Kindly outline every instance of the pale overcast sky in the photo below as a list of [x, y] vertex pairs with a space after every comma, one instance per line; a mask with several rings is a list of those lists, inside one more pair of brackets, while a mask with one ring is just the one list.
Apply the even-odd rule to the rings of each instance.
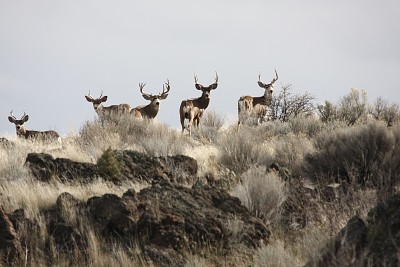
[[319, 1], [315, 0], [294, 1], [287, 0], [275, 1], [205, 0], [199, 1], [181, 0], [159, 1], [153, 0], [139, 1], [117, 0], [78, 0], [58, 1], [50, 0], [0, 0], [0, 136], [15, 136], [15, 127], [7, 120], [10, 110], [19, 118], [25, 110], [31, 117], [26, 124], [27, 129], [41, 130], [54, 129], [63, 134], [78, 131], [83, 122], [94, 119], [96, 115], [91, 103], [86, 102], [84, 96], [90, 89], [93, 96], [98, 96], [102, 90], [108, 97], [106, 105], [127, 103], [134, 107], [149, 103], [140, 95], [138, 82], [146, 83], [145, 92], [158, 94], [162, 89], [162, 83], [169, 79], [172, 87], [168, 98], [162, 101], [157, 119], [175, 128], [179, 127], [179, 104], [183, 99], [197, 97], [200, 93], [194, 86], [193, 73], [197, 74], [200, 83], [206, 85], [212, 83], [216, 70], [219, 76], [219, 86], [212, 94], [209, 109], [231, 119], [237, 117], [237, 99], [242, 95], [248, 94], [259, 97], [263, 92], [256, 83], [259, 72], [266, 83], [273, 78], [275, 67], [279, 74], [278, 86], [291, 84], [295, 93], [309, 92], [315, 95], [321, 104], [325, 99], [335, 102], [355, 87], [367, 90], [371, 103], [380, 95], [392, 102], [400, 103], [400, 0]]

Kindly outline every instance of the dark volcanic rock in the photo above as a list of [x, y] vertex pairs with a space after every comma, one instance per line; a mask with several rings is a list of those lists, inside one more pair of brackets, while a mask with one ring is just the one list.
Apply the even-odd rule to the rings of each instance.
[[[114, 151], [116, 158], [120, 164], [120, 177], [109, 176], [110, 174], [101, 172], [97, 165], [89, 163], [83, 163], [75, 162], [71, 160], [63, 158], [54, 158], [50, 155], [42, 153], [29, 153], [26, 159], [26, 164], [34, 175], [38, 180], [47, 182], [54, 178], [57, 178], [64, 182], [77, 180], [81, 182], [89, 182], [98, 177], [102, 177], [115, 183], [126, 180], [151, 183], [166, 179], [172, 181], [186, 184], [190, 184], [196, 179], [198, 167], [197, 161], [192, 158], [183, 155], [164, 157], [150, 157], [145, 154], [134, 151]], [[106, 161], [103, 165], [107, 165]]]
[[323, 250], [320, 259], [315, 262], [309, 262], [306, 266], [399, 266], [399, 259], [400, 235], [400, 193], [392, 196], [384, 202], [379, 204], [369, 212], [368, 217], [367, 224], [360, 218], [356, 216], [351, 219], [346, 226]]
[[32, 173], [38, 180], [42, 181], [47, 182], [56, 177], [62, 181], [71, 181], [79, 179], [81, 181], [88, 182], [99, 176], [98, 175], [97, 169], [96, 165], [89, 163], [83, 163], [75, 162], [69, 159], [61, 158], [57, 158], [55, 159], [50, 155], [42, 153], [29, 153], [26, 159], [26, 164], [30, 169]]
[[[226, 191], [215, 189], [205, 185], [197, 184], [191, 189], [164, 181], [135, 194], [128, 192], [121, 198], [115, 195], [107, 195], [90, 199], [87, 204], [90, 215], [97, 229], [104, 234], [108, 235], [114, 232], [113, 236], [128, 244], [133, 240], [138, 240], [146, 254], [150, 256], [153, 261], [159, 261], [151, 256], [155, 254], [157, 259], [163, 255], [171, 257], [171, 251], [179, 251], [184, 248], [192, 251], [207, 246], [230, 252], [240, 244], [249, 248], [256, 248], [262, 241], [267, 242], [270, 232], [262, 221], [252, 216], [246, 208], [240, 204], [239, 199], [230, 196]], [[236, 233], [230, 224], [235, 221], [240, 222], [241, 227]], [[175, 256], [174, 261], [181, 262]]]
[[3, 207], [0, 205], [0, 260], [4, 260], [4, 263], [12, 265], [13, 262], [20, 259], [23, 254], [23, 250], [19, 238], [11, 221], [8, 215], [4, 211]]
[[[1, 251], [15, 251], [13, 255], [19, 255], [21, 250], [21, 243], [25, 244], [30, 252], [29, 257], [44, 255], [50, 265], [55, 264], [54, 251], [60, 256], [79, 255], [80, 260], [90, 254], [89, 247], [90, 232], [98, 236], [99, 246], [105, 249], [117, 246], [125, 248], [129, 251], [135, 251], [139, 247], [145, 259], [157, 266], [183, 266], [188, 252], [192, 254], [201, 253], [202, 249], [217, 251], [223, 255], [230, 255], [244, 252], [248, 255], [263, 242], [267, 244], [270, 232], [266, 226], [260, 219], [253, 217], [247, 209], [241, 205], [239, 199], [230, 196], [226, 191], [197, 183], [191, 188], [186, 187], [164, 180], [136, 193], [132, 188], [124, 193], [122, 197], [112, 194], [106, 194], [100, 197], [92, 197], [85, 203], [67, 193], [62, 193], [58, 198], [55, 206], [41, 211], [37, 218], [32, 220], [27, 219], [22, 209], [15, 211], [8, 220], [6, 215], [0, 217], [5, 218], [5, 227], [1, 224], [0, 233]], [[42, 247], [36, 248], [37, 240], [41, 240]], [[28, 258], [28, 263], [34, 264], [34, 259]], [[10, 229], [3, 235], [3, 229]], [[3, 244], [7, 244], [4, 249]]]
[[134, 151], [117, 151], [117, 156], [122, 163], [123, 166], [122, 173], [124, 179], [136, 180], [151, 183], [166, 179], [180, 183], [188, 184], [192, 182], [197, 174], [198, 168], [197, 161], [192, 158], [182, 155], [163, 157], [150, 157], [145, 154]]

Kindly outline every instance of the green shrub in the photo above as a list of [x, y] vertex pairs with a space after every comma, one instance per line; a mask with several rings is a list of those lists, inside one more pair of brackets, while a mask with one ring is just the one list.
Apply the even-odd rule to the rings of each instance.
[[108, 148], [98, 160], [97, 163], [99, 173], [105, 178], [111, 179], [114, 180], [118, 180], [122, 175], [121, 170], [122, 172], [122, 164], [117, 158], [115, 151], [110, 148]]

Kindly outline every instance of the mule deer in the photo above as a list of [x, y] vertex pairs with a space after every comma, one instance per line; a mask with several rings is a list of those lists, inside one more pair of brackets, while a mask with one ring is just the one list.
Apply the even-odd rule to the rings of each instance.
[[108, 98], [107, 96], [103, 96], [103, 92], [101, 92], [101, 94], [99, 98], [93, 98], [90, 94], [90, 90], [88, 94], [89, 95], [85, 95], [86, 100], [89, 102], [93, 103], [94, 110], [95, 110], [97, 114], [101, 117], [105, 115], [108, 116], [114, 114], [129, 114], [131, 108], [129, 104], [125, 104], [113, 105], [107, 107], [103, 106], [102, 102], [103, 103], [106, 102]]
[[259, 74], [258, 86], [265, 89], [264, 95], [259, 97], [245, 96], [240, 97], [238, 101], [238, 128], [242, 122], [249, 118], [256, 118], [258, 124], [266, 120], [269, 120], [268, 115], [268, 108], [272, 102], [272, 96], [275, 82], [278, 80], [278, 75], [276, 69], [275, 71], [276, 77], [272, 79], [272, 81], [268, 84], [263, 83]]
[[191, 127], [194, 123], [194, 126], [198, 127], [200, 122], [200, 118], [202, 117], [204, 111], [208, 106], [210, 102], [210, 91], [216, 89], [218, 85], [218, 76], [216, 71], [215, 82], [207, 87], [197, 83], [198, 81], [196, 75], [194, 75], [195, 83], [195, 89], [202, 91], [201, 97], [186, 100], [182, 101], [179, 109], [181, 126], [182, 126], [182, 134], [183, 134], [185, 127], [184, 123], [186, 118], [188, 121], [187, 129], [189, 133], [189, 136], [191, 136]]
[[24, 114], [21, 119], [18, 120], [12, 113], [12, 110], [8, 119], [10, 122], [15, 124], [16, 129], [16, 133], [18, 137], [28, 139], [32, 139], [51, 140], [55, 140], [60, 138], [59, 134], [55, 131], [52, 130], [48, 131], [40, 131], [26, 130], [24, 126], [24, 123], [28, 121], [29, 117], [29, 115], [24, 112]]
[[136, 117], [139, 118], [145, 118], [152, 119], [156, 117], [159, 111], [160, 107], [160, 100], [162, 100], [166, 99], [170, 90], [169, 80], [167, 80], [167, 81], [163, 86], [163, 91], [157, 95], [148, 94], [143, 92], [143, 89], [146, 84], [142, 83], [139, 83], [140, 92], [141, 92], [144, 99], [151, 101], [148, 105], [144, 105], [134, 108], [129, 112], [132, 114]]

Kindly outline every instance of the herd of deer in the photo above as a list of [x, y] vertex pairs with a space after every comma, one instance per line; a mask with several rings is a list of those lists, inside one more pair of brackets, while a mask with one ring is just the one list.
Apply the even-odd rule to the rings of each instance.
[[[131, 114], [137, 118], [145, 118], [152, 119], [156, 117], [159, 110], [160, 100], [166, 99], [170, 90], [169, 80], [163, 86], [163, 91], [157, 95], [147, 94], [142, 91], [146, 84], [140, 82], [139, 88], [143, 98], [150, 101], [150, 104], [140, 106], [133, 108], [128, 104], [111, 105], [106, 107], [101, 104], [107, 101], [107, 97], [101, 94], [99, 98], [94, 98], [89, 94], [85, 96], [86, 100], [92, 103], [95, 110], [99, 117], [103, 117], [106, 115]], [[238, 123], [238, 127], [249, 117], [257, 119], [259, 123], [268, 120], [268, 108], [271, 104], [274, 85], [278, 79], [278, 75], [275, 69], [275, 76], [269, 84], [263, 83], [259, 74], [258, 85], [265, 90], [264, 94], [260, 97], [244, 96], [240, 97], [238, 101], [238, 112], [239, 118]], [[193, 124], [197, 128], [205, 109], [209, 106], [210, 100], [210, 92], [218, 87], [218, 76], [216, 72], [215, 82], [208, 86], [204, 86], [198, 83], [196, 75], [194, 76], [196, 89], [202, 91], [202, 95], [197, 98], [183, 100], [180, 105], [179, 111], [182, 130], [182, 135], [186, 127], [191, 137], [191, 128]], [[60, 135], [55, 131], [36, 131], [24, 129], [24, 123], [28, 121], [29, 117], [26, 113], [19, 120], [13, 115], [11, 110], [8, 120], [15, 124], [17, 136], [22, 138], [31, 139], [59, 139]], [[185, 120], [189, 120], [187, 126], [185, 126]]]

